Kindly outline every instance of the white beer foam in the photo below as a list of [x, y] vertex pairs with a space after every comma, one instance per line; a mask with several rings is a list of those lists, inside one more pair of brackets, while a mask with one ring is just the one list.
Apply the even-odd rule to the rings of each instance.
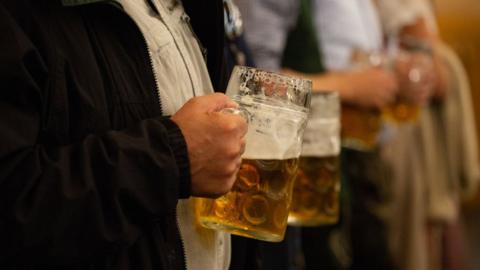
[[334, 92], [312, 93], [310, 112], [309, 118], [303, 139], [302, 156], [319, 157], [339, 155], [340, 151], [340, 99], [338, 93]]
[[246, 138], [246, 149], [243, 158], [250, 159], [273, 159], [280, 160], [300, 157], [303, 134], [308, 114], [304, 111], [300, 112], [289, 106], [280, 107], [250, 100], [247, 101], [243, 100], [239, 104], [250, 113], [249, 129]]
[[340, 122], [338, 118], [332, 118], [328, 119], [309, 119], [306, 129], [304, 133], [302, 149], [302, 156], [319, 157], [330, 156], [334, 156], [340, 154]]

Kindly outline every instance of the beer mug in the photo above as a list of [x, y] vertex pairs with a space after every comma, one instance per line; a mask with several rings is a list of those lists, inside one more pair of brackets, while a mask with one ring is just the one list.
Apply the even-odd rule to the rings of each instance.
[[[377, 109], [368, 109], [349, 104], [342, 104], [341, 111], [341, 130], [342, 146], [346, 148], [353, 149], [360, 151], [370, 151], [376, 148], [382, 127], [382, 112]], [[379, 66], [383, 65], [385, 60], [384, 55], [380, 52], [368, 52], [361, 49], [355, 48], [352, 52], [350, 61], [352, 70], [358, 70], [374, 66]]]
[[311, 91], [311, 81], [281, 75], [253, 68], [241, 66], [235, 66], [227, 88], [227, 95], [239, 104], [239, 109], [245, 111], [249, 119], [249, 128], [246, 137], [246, 148], [242, 158], [242, 163], [232, 190], [225, 195], [217, 199], [198, 199], [196, 207], [197, 219], [202, 226], [213, 229], [226, 231], [233, 234], [266, 241], [279, 242], [284, 238], [293, 189], [293, 182], [297, 171], [304, 129], [307, 122]]
[[415, 92], [422, 91], [430, 92], [433, 88], [434, 74], [434, 67], [431, 47], [423, 42], [417, 39], [409, 37], [404, 37], [400, 39], [395, 36], [391, 36], [388, 41], [389, 45], [387, 52], [390, 64], [387, 68], [395, 72], [400, 86], [400, 90], [394, 103], [384, 108], [383, 115], [386, 121], [393, 123], [403, 123], [416, 121], [420, 113], [421, 107], [415, 100]]
[[291, 208], [289, 213], [288, 224], [296, 226], [314, 226], [338, 223], [339, 214], [340, 174], [340, 162], [339, 158], [340, 150], [340, 102], [338, 93], [334, 92], [312, 93], [311, 107], [307, 127], [304, 133], [302, 151], [297, 176], [295, 182]]

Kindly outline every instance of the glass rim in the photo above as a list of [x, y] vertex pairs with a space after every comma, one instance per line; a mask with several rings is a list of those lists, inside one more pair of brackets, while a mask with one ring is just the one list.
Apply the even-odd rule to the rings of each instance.
[[339, 92], [335, 90], [318, 89], [316, 90], [311, 92], [312, 97], [315, 96], [333, 96], [331, 97], [338, 96], [339, 98]]
[[235, 65], [232, 74], [234, 74], [236, 70], [249, 70], [255, 73], [260, 72], [262, 72], [268, 74], [273, 75], [282, 79], [284, 79], [287, 84], [291, 84], [292, 86], [296, 86], [300, 88], [302, 92], [304, 92], [308, 94], [310, 91], [313, 95], [313, 92], [311, 92], [313, 82], [309, 79], [282, 74], [276, 71], [272, 71], [260, 68], [240, 65]]

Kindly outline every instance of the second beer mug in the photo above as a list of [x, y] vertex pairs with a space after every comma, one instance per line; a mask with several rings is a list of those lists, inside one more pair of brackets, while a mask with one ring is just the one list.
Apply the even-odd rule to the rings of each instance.
[[390, 65], [390, 69], [395, 72], [400, 88], [398, 95], [394, 103], [383, 109], [383, 116], [387, 121], [395, 123], [404, 123], [416, 121], [420, 114], [421, 108], [416, 98], [419, 94], [425, 95], [429, 95], [433, 89], [435, 77], [433, 58], [433, 50], [429, 44], [415, 38], [409, 37], [398, 38], [397, 36], [393, 35], [388, 38], [389, 47], [388, 54]]
[[[359, 151], [373, 151], [377, 146], [382, 125], [382, 117], [380, 109], [362, 107], [344, 103], [341, 109], [341, 130], [342, 146], [346, 148], [353, 149]], [[367, 68], [383, 66], [385, 63], [385, 57], [381, 52], [367, 51], [355, 48], [352, 51], [350, 62], [352, 70], [361, 70]]]
[[240, 109], [247, 112], [249, 119], [249, 128], [246, 138], [246, 148], [240, 170], [235, 183], [231, 191], [218, 199], [198, 199], [197, 204], [197, 217], [200, 224], [208, 228], [223, 230], [238, 235], [268, 241], [277, 242], [282, 240], [285, 232], [292, 194], [294, 177], [297, 171], [304, 129], [306, 124], [310, 102], [311, 82], [309, 81], [285, 76], [252, 68], [238, 66], [234, 69], [227, 88], [227, 95], [240, 104]]
[[293, 199], [288, 222], [292, 225], [307, 226], [316, 226], [336, 223], [339, 217], [340, 171], [340, 163], [339, 159], [340, 149], [340, 103], [338, 94], [335, 92], [326, 92], [324, 93], [314, 93], [312, 97], [309, 119], [305, 132], [299, 168], [294, 187]]

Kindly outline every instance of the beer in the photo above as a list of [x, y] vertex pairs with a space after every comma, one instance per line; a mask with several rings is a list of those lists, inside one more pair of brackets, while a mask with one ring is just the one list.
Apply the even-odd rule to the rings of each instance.
[[346, 147], [362, 151], [367, 151], [372, 150], [376, 147], [378, 138], [382, 123], [380, 111], [374, 110], [368, 110], [348, 105], [342, 105], [341, 123], [342, 129], [341, 133], [342, 139], [342, 145]]
[[339, 213], [340, 173], [339, 172], [339, 156], [332, 156], [330, 157], [301, 157], [298, 171], [295, 182], [291, 208], [289, 216], [288, 223], [292, 225], [314, 226], [338, 223]]
[[258, 160], [244, 159], [232, 190], [225, 195], [215, 200], [211, 199], [200, 199], [197, 203], [197, 209], [200, 223], [204, 226], [214, 229], [221, 229], [236, 235], [268, 241], [275, 242], [281, 241], [285, 232], [292, 192], [293, 184], [298, 165], [298, 158], [283, 160]]
[[311, 107], [308, 124], [305, 131], [298, 171], [295, 182], [291, 209], [289, 215], [288, 224], [296, 226], [316, 226], [324, 224], [332, 224], [337, 222], [339, 213], [339, 194], [340, 190], [339, 173], [340, 135], [340, 102], [338, 93], [332, 92], [325, 92], [312, 94]]
[[246, 109], [252, 115], [246, 137], [246, 147], [241, 166], [232, 190], [225, 195], [215, 200], [201, 199], [198, 205], [197, 217], [201, 225], [212, 229], [223, 230], [238, 235], [276, 243], [283, 239], [286, 227], [293, 188], [293, 182], [298, 166], [298, 160], [301, 150], [301, 141], [307, 116], [305, 112], [299, 112], [288, 107], [280, 108], [253, 100], [237, 100], [241, 107]]
[[417, 120], [419, 116], [420, 112], [420, 106], [407, 101], [400, 100], [384, 108], [382, 116], [388, 121], [395, 123], [400, 123], [413, 122]]

